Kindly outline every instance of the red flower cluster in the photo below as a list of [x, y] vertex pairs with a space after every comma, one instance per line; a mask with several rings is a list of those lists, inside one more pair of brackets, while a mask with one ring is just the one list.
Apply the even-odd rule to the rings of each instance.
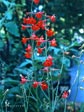
[[37, 39], [36, 44], [36, 46], [40, 46], [44, 41], [45, 43], [44, 37], [42, 35], [41, 37]]
[[[45, 21], [43, 20], [37, 20], [33, 17], [26, 17], [28, 18], [23, 18], [23, 24], [25, 25], [22, 25], [22, 30], [27, 30], [25, 29], [30, 28], [34, 31], [36, 31], [40, 29], [44, 30], [46, 26]], [[43, 14], [43, 12], [37, 12], [36, 14], [35, 12], [35, 17], [39, 19], [41, 19]], [[29, 26], [28, 27], [28, 25], [29, 25]]]
[[32, 30], [34, 31], [38, 31], [40, 29], [38, 25], [36, 24], [34, 25], [32, 25]]
[[30, 44], [28, 44], [27, 48], [24, 50], [26, 50], [25, 57], [27, 58], [31, 58], [32, 54], [32, 48]]
[[27, 18], [23, 18], [23, 23], [26, 24], [31, 24], [32, 25], [36, 23], [36, 21], [33, 17], [29, 17]]
[[41, 90], [45, 90], [48, 89], [48, 85], [44, 82], [40, 82], [34, 81], [32, 85], [34, 87], [32, 88], [37, 88], [39, 86], [43, 89]]
[[[31, 29], [32, 35], [31, 34], [29, 38], [25, 37], [22, 38], [21, 42], [26, 45], [23, 46], [27, 46], [25, 48], [25, 55], [24, 53], [25, 58], [28, 58], [35, 57], [31, 55], [35, 53], [31, 53], [35, 51], [34, 48], [37, 49], [37, 53], [41, 54], [46, 47], [47, 46], [43, 47], [42, 48], [42, 43], [44, 46], [45, 44], [44, 41], [45, 42], [49, 43], [47, 44], [46, 45], [49, 45], [55, 47], [57, 46], [56, 40], [55, 39], [49, 40], [50, 39], [45, 40], [45, 34], [44, 36], [42, 35], [38, 36], [40, 35], [37, 35], [38, 31], [37, 33], [38, 30], [45, 32], [48, 37], [53, 37], [54, 33], [55, 34], [53, 30], [48, 28], [47, 24], [47, 20], [51, 20], [49, 21], [54, 22], [56, 21], [56, 19], [55, 15], [49, 16], [45, 15], [44, 12], [38, 11], [40, 12], [33, 13], [35, 12], [31, 12], [27, 13], [27, 14], [23, 19], [23, 23], [21, 27], [24, 33], [24, 30], [29, 29], [27, 28]], [[49, 55], [45, 61], [43, 63], [44, 69], [42, 69], [46, 72], [50, 71], [49, 70], [49, 66], [50, 68], [53, 64], [53, 60], [52, 56]], [[45, 82], [40, 82], [34, 81], [32, 85], [34, 89], [35, 87], [36, 89], [39, 85], [40, 86], [42, 90], [47, 90], [48, 88], [48, 84]], [[21, 83], [23, 84], [27, 82], [27, 80], [23, 75], [21, 78]], [[40, 1], [41, 0], [33, 0], [33, 3], [36, 5], [38, 5]], [[32, 40], [34, 44], [31, 46], [30, 42], [32, 42]], [[28, 42], [28, 46], [27, 44]]]
[[51, 67], [53, 64], [53, 58], [50, 56], [48, 56], [46, 60], [43, 64], [44, 67]]

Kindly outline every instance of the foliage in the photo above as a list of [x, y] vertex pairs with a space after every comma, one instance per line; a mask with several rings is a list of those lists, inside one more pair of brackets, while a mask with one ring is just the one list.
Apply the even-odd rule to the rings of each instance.
[[[84, 10], [84, 5], [83, 0], [77, 0], [75, 3], [75, 0], [71, 1], [72, 0], [58, 0], [40, 0], [40, 4], [38, 0], [24, 0], [19, 1], [13, 0], [0, 0], [0, 36], [0, 75], [0, 84], [1, 82], [0, 89], [0, 111], [3, 112], [7, 111], [12, 112], [20, 112], [20, 111], [27, 112], [28, 110], [32, 112], [47, 112], [45, 111], [51, 112], [60, 111], [64, 112], [73, 111], [73, 108], [74, 104], [67, 104], [66, 108], [66, 103], [69, 91], [69, 83], [70, 83], [68, 79], [69, 78], [69, 71], [72, 64], [76, 64], [80, 61], [77, 57], [81, 55], [83, 51], [83, 43], [84, 41], [83, 36], [84, 32], [83, 28], [84, 18], [83, 14]], [[35, 26], [31, 27], [32, 26], [36, 24], [32, 23], [28, 25], [29, 24], [23, 23], [27, 20], [28, 14], [30, 15], [29, 17], [33, 17], [38, 21], [41, 19], [45, 21], [44, 26], [40, 25], [40, 30], [38, 30], [39, 28]], [[44, 12], [40, 14], [41, 17], [39, 19], [39, 13], [37, 16], [36, 13], [39, 12]], [[35, 35], [39, 36], [34, 40], [30, 37], [36, 36]], [[42, 45], [38, 45], [38, 41], [40, 41]], [[42, 51], [40, 50], [38, 48], [42, 48]], [[66, 92], [67, 91], [66, 95], [64, 92]], [[38, 38], [42, 38], [40, 39], [36, 39]], [[53, 20], [56, 19], [56, 21]], [[30, 45], [29, 47], [27, 46]], [[19, 110], [18, 109], [19, 106]]]

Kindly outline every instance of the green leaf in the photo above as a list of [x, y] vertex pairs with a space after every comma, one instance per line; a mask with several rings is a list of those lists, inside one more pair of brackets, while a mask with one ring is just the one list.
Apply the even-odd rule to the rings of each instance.
[[8, 7], [10, 4], [10, 2], [5, 0], [1, 0], [1, 2], [2, 2]]
[[56, 56], [60, 50], [59, 48], [51, 47], [48, 48], [49, 51], [53, 51]]
[[5, 19], [6, 18], [2, 18], [1, 20], [0, 18], [0, 28], [2, 28], [3, 23]]
[[28, 73], [29, 75], [33, 72], [32, 69], [24, 68], [25, 69], [19, 68], [15, 68], [15, 71], [17, 71], [21, 74], [27, 75]]
[[8, 32], [13, 35], [17, 37], [19, 37], [20, 36], [18, 27], [16, 23], [12, 21], [4, 24]]
[[26, 65], [31, 64], [32, 64], [32, 61], [28, 59], [27, 59], [21, 64], [20, 64], [19, 68], [25, 67]]
[[12, 78], [5, 78], [7, 79], [3, 79], [2, 82], [5, 84], [11, 84], [15, 85], [19, 84], [19, 81], [11, 79]]
[[61, 59], [61, 63], [62, 62], [64, 66], [69, 67], [70, 67], [70, 59], [66, 58], [67, 57], [62, 57]]
[[70, 45], [70, 41], [66, 39], [62, 39], [62, 41], [60, 41], [60, 44], [62, 44], [66, 46]]
[[4, 98], [3, 97], [4, 86], [2, 84], [0, 87], [0, 99]]
[[4, 46], [4, 42], [0, 40], [0, 51]]
[[11, 20], [12, 19], [13, 11], [14, 10], [9, 9], [11, 10], [9, 10], [5, 12], [5, 16], [7, 20]]
[[24, 6], [26, 3], [26, 1], [25, 0], [21, 0], [21, 2]]
[[14, 87], [10, 89], [9, 92], [9, 93], [18, 94], [19, 94], [20, 89], [18, 88], [20, 87]]

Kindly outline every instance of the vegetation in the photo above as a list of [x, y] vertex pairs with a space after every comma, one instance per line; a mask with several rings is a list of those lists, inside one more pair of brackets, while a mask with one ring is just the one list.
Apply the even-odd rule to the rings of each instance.
[[69, 68], [76, 64], [80, 65], [80, 58], [83, 53], [84, 41], [83, 37], [84, 33], [84, 4], [83, 0], [46, 0], [0, 0], [0, 75], [0, 111], [3, 112], [21, 112], [19, 111], [26, 112], [58, 112], [60, 109], [60, 112], [82, 112], [83, 108], [83, 105], [79, 104], [74, 108], [75, 101], [70, 103], [66, 103], [68, 98], [71, 90], [70, 83]]

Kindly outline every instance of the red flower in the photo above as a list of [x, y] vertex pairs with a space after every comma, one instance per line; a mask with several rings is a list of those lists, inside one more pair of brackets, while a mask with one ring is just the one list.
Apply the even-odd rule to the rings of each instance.
[[27, 82], [27, 79], [23, 76], [21, 76], [21, 84], [23, 84]]
[[27, 52], [24, 54], [25, 58], [31, 58], [32, 54]]
[[23, 44], [26, 44], [28, 40], [28, 38], [24, 37], [23, 37], [21, 41]]
[[42, 35], [36, 42], [36, 46], [40, 46], [44, 41], [45, 43], [44, 37]]
[[26, 30], [27, 28], [27, 26], [22, 24], [21, 27], [22, 30]]
[[39, 19], [42, 18], [43, 12], [38, 12], [34, 15]]
[[33, 0], [33, 1], [37, 6], [39, 4], [40, 0]]
[[31, 52], [32, 52], [32, 48], [30, 44], [29, 43], [26, 49], [25, 49], [28, 53]]
[[32, 85], [34, 89], [35, 88], [36, 88], [40, 85], [42, 89], [42, 90], [46, 90], [48, 87], [48, 85], [44, 82], [40, 82], [34, 81]]
[[57, 46], [56, 41], [55, 39], [54, 39], [50, 41], [50, 45], [54, 47]]
[[53, 60], [52, 62], [53, 58], [50, 56], [48, 56], [48, 57], [44, 63], [43, 62], [43, 66], [48, 67], [52, 66], [53, 64]]
[[54, 30], [53, 32], [50, 28], [49, 31], [48, 29], [46, 33], [48, 37], [50, 37], [54, 35]]
[[42, 29], [44, 30], [46, 25], [45, 22], [46, 21], [40, 20], [37, 22], [37, 26], [38, 26]]
[[33, 34], [32, 35], [30, 38], [32, 40], [38, 40], [39, 38], [37, 35]]
[[42, 24], [41, 29], [43, 30], [47, 29], [45, 28], [46, 26], [46, 24]]
[[51, 60], [52, 61], [53, 60], [52, 56], [49, 55], [47, 58], [47, 60]]
[[43, 81], [40, 85], [42, 89], [43, 90], [44, 90], [48, 89], [48, 85], [44, 82]]
[[53, 62], [51, 60], [47, 60], [42, 64], [46, 67], [48, 67], [52, 66]]
[[41, 54], [44, 48], [38, 48], [37, 51], [40, 55]]
[[48, 72], [49, 71], [48, 67], [44, 67], [43, 70], [44, 72]]
[[39, 82], [35, 81], [34, 81], [32, 85], [34, 87], [32, 88], [37, 88], [39, 84]]
[[34, 31], [38, 31], [40, 29], [38, 25], [34, 24], [36, 25], [32, 25], [32, 30]]
[[25, 24], [35, 24], [36, 22], [36, 21], [33, 17], [29, 17], [24, 19], [23, 18], [23, 22], [25, 22]]
[[53, 22], [57, 21], [56, 20], [56, 19], [55, 15], [51, 15], [53, 16], [50, 16], [50, 20]]
[[26, 24], [27, 23], [27, 19], [25, 18], [23, 18], [23, 23]]
[[69, 96], [69, 92], [68, 91], [64, 91], [62, 95], [62, 98], [66, 98], [65, 99]]

